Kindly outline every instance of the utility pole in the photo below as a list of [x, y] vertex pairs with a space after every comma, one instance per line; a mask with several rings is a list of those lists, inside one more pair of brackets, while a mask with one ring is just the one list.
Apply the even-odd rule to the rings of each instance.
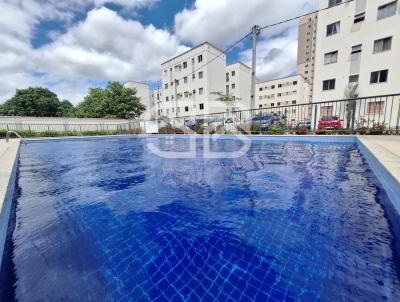
[[259, 26], [255, 25], [252, 29], [253, 44], [252, 49], [252, 70], [251, 89], [251, 109], [255, 109], [255, 97], [256, 77], [256, 52], [257, 36], [260, 34], [261, 30]]

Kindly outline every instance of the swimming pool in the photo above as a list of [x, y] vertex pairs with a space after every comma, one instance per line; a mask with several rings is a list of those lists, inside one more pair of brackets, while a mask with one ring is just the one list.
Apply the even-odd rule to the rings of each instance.
[[[354, 143], [316, 143], [252, 140], [249, 152], [237, 159], [205, 159], [200, 155], [205, 143], [201, 138], [196, 140], [197, 158], [161, 158], [148, 151], [148, 138], [110, 138], [112, 139], [33, 142], [21, 146], [17, 194], [11, 216], [9, 234], [2, 268], [1, 301], [277, 301], [400, 301], [400, 290], [397, 255], [394, 245], [395, 237], [382, 205], [387, 197]], [[160, 137], [150, 139], [164, 150], [183, 151], [188, 149], [189, 139]], [[239, 149], [241, 142], [234, 139], [210, 140], [211, 149], [215, 151]]]

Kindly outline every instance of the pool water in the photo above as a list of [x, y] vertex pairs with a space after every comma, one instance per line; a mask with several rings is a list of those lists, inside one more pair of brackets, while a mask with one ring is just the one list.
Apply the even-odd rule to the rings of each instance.
[[[197, 158], [178, 159], [157, 157], [147, 149], [147, 138], [114, 138], [110, 139], [34, 142], [22, 146], [19, 166], [18, 191], [11, 220], [3, 266], [0, 301], [292, 301], [400, 301], [400, 287], [393, 232], [381, 203], [387, 197], [354, 143], [312, 143], [253, 140], [248, 154], [236, 159], [206, 159], [202, 158], [203, 139], [197, 139]], [[152, 138], [163, 150], [182, 151], [189, 147], [187, 138]], [[212, 151], [235, 150], [242, 145], [238, 139], [211, 140]]]

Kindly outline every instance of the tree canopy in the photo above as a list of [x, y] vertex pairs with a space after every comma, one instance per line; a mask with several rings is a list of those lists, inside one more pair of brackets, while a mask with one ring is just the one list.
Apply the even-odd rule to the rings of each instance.
[[80, 104], [78, 105], [75, 113], [77, 117], [113, 118], [123, 118], [123, 119], [139, 117], [147, 108], [140, 102], [140, 98], [136, 96], [136, 89], [126, 88], [121, 84], [117, 82], [109, 82], [106, 88], [90, 88], [88, 94]]
[[147, 108], [140, 102], [140, 98], [136, 94], [136, 89], [126, 88], [121, 84], [117, 82], [109, 82], [106, 88], [90, 88], [87, 95], [82, 102], [75, 107], [67, 100], [59, 101], [58, 96], [46, 88], [38, 87], [30, 87], [26, 89], [17, 90], [14, 96], [3, 104], [0, 104], [0, 115], [13, 116], [55, 117], [70, 117], [93, 118], [121, 118], [123, 119], [139, 117]]
[[26, 89], [21, 89], [17, 90], [15, 96], [5, 102], [1, 107], [1, 112], [3, 115], [14, 116], [24, 116], [47, 117], [53, 117], [57, 116], [60, 102], [56, 94], [52, 92], [46, 88], [38, 87], [30, 87]]

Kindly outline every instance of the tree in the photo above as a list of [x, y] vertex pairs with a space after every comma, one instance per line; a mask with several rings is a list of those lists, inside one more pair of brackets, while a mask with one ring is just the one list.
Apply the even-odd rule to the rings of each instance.
[[349, 129], [350, 127], [352, 117], [352, 113], [354, 109], [355, 101], [358, 97], [359, 93], [358, 92], [358, 85], [357, 83], [355, 84], [348, 84], [346, 88], [344, 93], [345, 97], [348, 101], [346, 105], [346, 128]]
[[5, 102], [2, 107], [2, 114], [10, 116], [24, 116], [47, 117], [53, 117], [57, 116], [58, 108], [60, 102], [56, 94], [52, 92], [46, 88], [38, 87], [30, 87], [26, 89], [17, 90], [15, 96]]
[[67, 100], [64, 100], [59, 103], [57, 114], [58, 117], [74, 117], [75, 112], [75, 108], [72, 103]]
[[217, 101], [218, 101], [222, 102], [226, 104], [226, 106], [233, 106], [236, 101], [241, 99], [237, 98], [235, 98], [235, 96], [231, 94], [225, 94], [222, 92], [212, 92], [210, 93], [217, 96]]
[[77, 117], [111, 118], [122, 118], [126, 119], [139, 117], [147, 108], [140, 102], [140, 98], [136, 96], [136, 89], [126, 88], [118, 82], [109, 82], [106, 88], [90, 88], [88, 94], [78, 106], [76, 113]]

